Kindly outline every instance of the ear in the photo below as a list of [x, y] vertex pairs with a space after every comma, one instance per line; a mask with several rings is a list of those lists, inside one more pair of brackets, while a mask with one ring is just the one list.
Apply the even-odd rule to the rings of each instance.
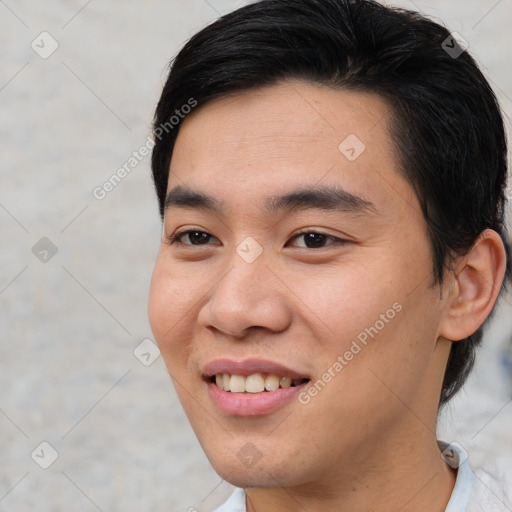
[[455, 263], [454, 274], [452, 278], [452, 285], [450, 289], [443, 318], [440, 325], [440, 335], [452, 341], [462, 340], [473, 334], [484, 322], [491, 312], [501, 288], [505, 273], [506, 265], [506, 253], [503, 241], [498, 233], [490, 229], [486, 229], [481, 234], [469, 252]]

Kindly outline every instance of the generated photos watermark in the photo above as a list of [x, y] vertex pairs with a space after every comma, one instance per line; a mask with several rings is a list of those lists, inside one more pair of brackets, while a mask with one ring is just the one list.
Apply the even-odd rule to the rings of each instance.
[[[95, 187], [92, 192], [94, 198], [101, 201], [121, 183], [139, 164], [143, 160], [149, 155], [155, 144], [155, 140], [149, 135], [144, 142], [137, 150], [133, 151], [131, 156], [107, 179], [100, 185]], [[161, 140], [165, 133], [169, 134], [185, 117], [197, 105], [197, 101], [193, 98], [189, 98], [188, 102], [175, 111], [168, 121], [155, 128], [154, 133], [155, 137]]]
[[384, 329], [386, 325], [396, 317], [397, 313], [401, 312], [403, 307], [399, 302], [395, 302], [392, 306], [379, 316], [379, 319], [375, 321], [373, 325], [364, 329], [357, 335], [357, 339], [352, 340], [350, 347], [342, 355], [338, 355], [337, 359], [322, 375], [322, 376], [313, 383], [305, 390], [298, 394], [298, 401], [303, 405], [309, 404], [312, 398], [316, 397], [326, 386], [330, 382], [367, 346], [370, 340], [374, 338]]

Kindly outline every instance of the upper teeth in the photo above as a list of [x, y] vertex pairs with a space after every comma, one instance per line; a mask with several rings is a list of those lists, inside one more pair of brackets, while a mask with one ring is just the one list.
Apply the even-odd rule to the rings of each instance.
[[215, 377], [215, 381], [218, 387], [225, 391], [238, 392], [259, 393], [265, 390], [269, 391], [273, 391], [279, 388], [287, 388], [291, 386], [293, 381], [294, 385], [303, 381], [299, 380], [292, 381], [292, 379], [288, 377], [281, 377], [274, 375], [265, 375], [258, 373], [247, 376], [223, 374], [217, 374]]

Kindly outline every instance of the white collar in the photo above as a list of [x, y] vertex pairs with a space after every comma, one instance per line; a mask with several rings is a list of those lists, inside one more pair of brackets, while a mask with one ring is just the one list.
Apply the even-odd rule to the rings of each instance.
[[[465, 512], [468, 508], [475, 485], [476, 477], [470, 466], [465, 450], [457, 443], [448, 443], [437, 441], [445, 459], [452, 467], [457, 468], [457, 472], [456, 481], [449, 501], [444, 512]], [[246, 494], [244, 489], [240, 488], [236, 488], [227, 501], [212, 512], [246, 512]]]

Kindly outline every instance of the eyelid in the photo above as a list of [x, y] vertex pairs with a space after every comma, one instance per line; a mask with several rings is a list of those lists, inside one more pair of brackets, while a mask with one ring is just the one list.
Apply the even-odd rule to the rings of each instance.
[[[291, 241], [303, 235], [311, 233], [319, 234], [331, 239], [335, 241], [334, 242], [325, 246], [321, 247], [320, 249], [332, 245], [341, 243], [342, 244], [350, 243], [351, 240], [347, 238], [342, 238], [325, 232], [321, 229], [312, 227], [314, 228], [305, 228], [299, 231], [290, 237], [290, 241]], [[314, 250], [318, 251], [319, 247], [315, 249], [306, 247], [299, 247], [306, 249]]]
[[193, 232], [198, 232], [203, 233], [214, 239], [219, 240], [215, 236], [210, 233], [202, 228], [192, 226], [178, 231], [172, 234], [164, 236], [169, 244], [179, 244], [184, 246], [195, 247], [207, 246], [212, 244], [200, 244], [196, 245], [182, 242], [178, 239], [187, 234]]

